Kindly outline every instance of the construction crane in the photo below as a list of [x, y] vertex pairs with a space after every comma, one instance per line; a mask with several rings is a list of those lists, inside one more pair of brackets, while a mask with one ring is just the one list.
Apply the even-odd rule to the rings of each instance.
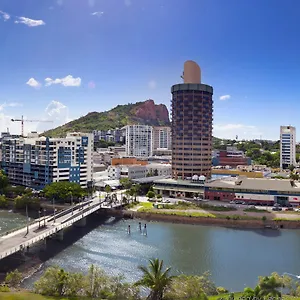
[[32, 120], [24, 119], [23, 116], [23, 114], [21, 118], [22, 119], [11, 119], [12, 122], [21, 122], [21, 133], [23, 137], [24, 135], [24, 122], [44, 122], [51, 123], [54, 121], [48, 120]]

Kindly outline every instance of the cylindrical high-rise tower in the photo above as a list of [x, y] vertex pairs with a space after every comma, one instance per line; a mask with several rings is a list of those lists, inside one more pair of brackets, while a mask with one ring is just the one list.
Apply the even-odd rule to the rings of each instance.
[[171, 89], [172, 97], [172, 176], [176, 179], [185, 179], [196, 175], [200, 176], [203, 175], [209, 178], [211, 177], [212, 134], [212, 126], [213, 102], [212, 97], [213, 93], [213, 89], [210, 85], [201, 84], [201, 70], [197, 63], [190, 61], [186, 61], [184, 65], [184, 71], [183, 75], [184, 83], [173, 85]]

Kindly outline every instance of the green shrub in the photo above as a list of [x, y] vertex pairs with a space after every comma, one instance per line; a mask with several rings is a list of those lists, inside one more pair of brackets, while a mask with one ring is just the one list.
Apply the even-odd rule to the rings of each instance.
[[234, 220], [239, 220], [240, 218], [240, 216], [236, 215], [235, 215], [231, 218]]
[[231, 219], [230, 216], [226, 216], [226, 219], [229, 220]]
[[5, 196], [4, 195], [0, 195], [0, 208], [7, 208], [8, 206], [8, 202]]
[[18, 286], [22, 279], [22, 274], [17, 269], [13, 271], [8, 273], [7, 274], [5, 278], [5, 283], [12, 287], [14, 287]]
[[266, 216], [263, 216], [262, 219], [262, 221], [266, 221], [267, 220]]
[[226, 288], [219, 286], [221, 287], [217, 287], [217, 290], [218, 294], [224, 294], [228, 293], [228, 290]]
[[1, 293], [6, 292], [10, 292], [10, 290], [8, 286], [7, 285], [4, 285], [0, 286], [0, 292], [3, 292]]

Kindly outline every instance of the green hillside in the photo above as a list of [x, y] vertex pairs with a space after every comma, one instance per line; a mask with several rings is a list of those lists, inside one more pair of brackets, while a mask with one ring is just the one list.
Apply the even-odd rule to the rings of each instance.
[[[155, 118], [148, 118], [144, 116], [139, 116], [138, 111], [140, 109], [145, 109], [145, 105], [150, 101], [146, 101], [144, 102], [138, 102], [134, 104], [119, 105], [112, 109], [108, 111], [102, 112], [91, 112], [87, 114], [87, 115], [51, 130], [46, 131], [42, 135], [53, 137], [65, 136], [67, 132], [91, 132], [94, 130], [107, 130], [111, 129], [120, 128], [127, 125], [134, 124], [142, 124], [155, 126], [162, 125], [170, 125], [169, 117], [162, 118], [158, 113]], [[151, 108], [155, 110], [159, 107], [162, 107], [168, 113], [167, 108], [163, 105], [155, 105]]]

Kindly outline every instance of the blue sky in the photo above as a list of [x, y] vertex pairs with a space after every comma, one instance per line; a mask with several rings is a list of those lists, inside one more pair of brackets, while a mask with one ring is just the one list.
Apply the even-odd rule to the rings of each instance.
[[[170, 106], [170, 88], [172, 84], [179, 83], [184, 61], [190, 59], [195, 60], [202, 68], [202, 82], [214, 86], [214, 135], [221, 137], [258, 138], [279, 139], [279, 126], [290, 124], [300, 128], [298, 105], [300, 97], [300, 1], [256, 0], [97, 0], [0, 0], [1, 71], [0, 76], [0, 131], [8, 127], [16, 133], [20, 133], [20, 126], [9, 121], [11, 117], [19, 117], [23, 114], [27, 119], [51, 119], [55, 121], [52, 126], [60, 124], [93, 111], [105, 111], [119, 104], [146, 100], [150, 98]], [[49, 128], [51, 124], [26, 123], [25, 129], [29, 130]]]

